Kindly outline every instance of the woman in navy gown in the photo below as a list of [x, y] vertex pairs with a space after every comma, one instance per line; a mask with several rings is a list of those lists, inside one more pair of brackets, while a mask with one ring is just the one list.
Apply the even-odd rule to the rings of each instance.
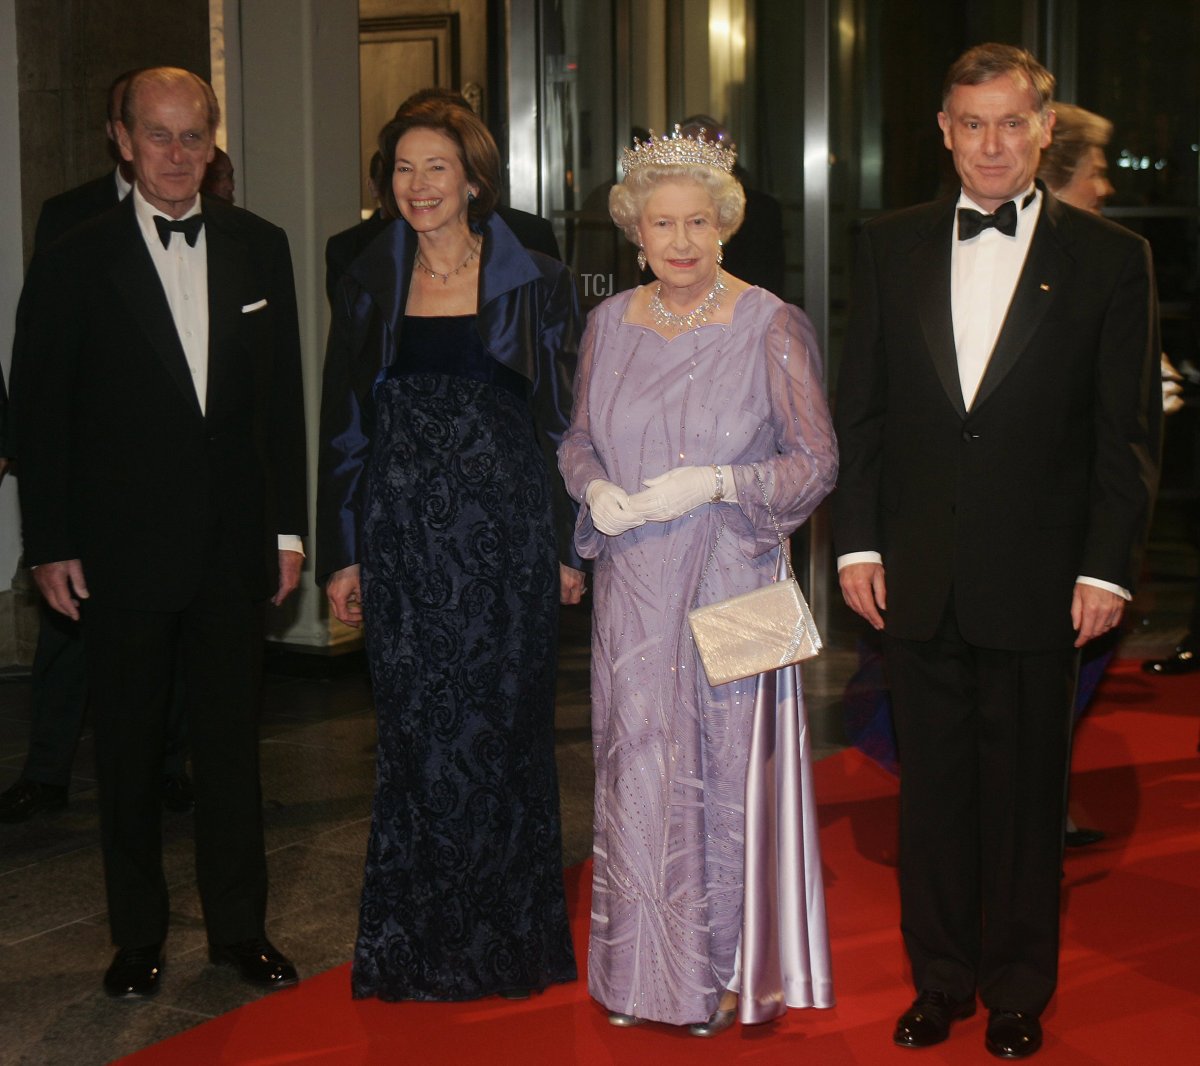
[[391, 1000], [463, 1000], [497, 993], [514, 999], [576, 975], [564, 902], [553, 725], [557, 602], [578, 602], [583, 583], [570, 542], [573, 511], [554, 465], [554, 451], [567, 423], [579, 328], [574, 285], [562, 264], [524, 249], [494, 212], [499, 182], [499, 154], [486, 128], [469, 109], [437, 98], [403, 107], [380, 134], [380, 152], [391, 168], [384, 209], [394, 219], [348, 269], [337, 293], [323, 378], [317, 564], [335, 617], [350, 625], [364, 625], [378, 720], [377, 783], [352, 977], [353, 995]]

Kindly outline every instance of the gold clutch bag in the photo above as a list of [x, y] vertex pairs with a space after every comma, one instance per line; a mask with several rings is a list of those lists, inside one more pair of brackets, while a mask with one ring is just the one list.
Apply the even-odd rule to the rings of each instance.
[[[689, 610], [688, 622], [710, 685], [716, 686], [796, 663], [817, 655], [823, 646], [810, 610], [792, 571], [787, 544], [776, 522], [759, 469], [755, 464], [754, 471], [777, 534], [788, 577], [741, 595]], [[717, 535], [697, 588], [697, 594], [716, 552], [723, 524]]]
[[716, 686], [815, 657], [823, 646], [808, 605], [796, 581], [793, 577], [731, 598], [691, 610], [687, 619], [710, 685]]

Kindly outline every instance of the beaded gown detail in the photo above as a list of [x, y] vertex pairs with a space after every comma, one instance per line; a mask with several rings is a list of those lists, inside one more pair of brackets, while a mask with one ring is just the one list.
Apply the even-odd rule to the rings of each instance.
[[377, 783], [352, 977], [353, 994], [390, 1000], [463, 1000], [513, 989], [538, 989], [576, 976], [564, 898], [553, 731], [558, 573], [548, 473], [534, 430], [525, 380], [487, 355], [472, 316], [405, 319], [396, 360], [374, 390], [375, 422], [363, 519], [362, 581], [366, 638], [378, 719]]
[[[773, 510], [785, 534], [801, 524], [833, 486], [838, 463], [812, 328], [802, 312], [753, 287], [738, 297], [731, 324], [708, 324], [667, 340], [651, 329], [624, 321], [631, 293], [617, 294], [591, 313], [583, 342], [572, 423], [558, 456], [570, 495], [580, 500], [593, 479], [606, 478], [632, 494], [647, 479], [679, 466], [721, 463], [738, 488], [737, 503], [705, 504], [670, 522], [650, 522], [614, 538], [598, 532], [585, 505], [580, 512], [575, 541], [581, 556], [595, 558], [592, 669], [593, 748], [596, 766], [593, 894], [588, 973], [590, 994], [611, 1011], [679, 1025], [708, 1019], [725, 988], [740, 990], [739, 1013], [743, 1022], [765, 1021], [792, 1006], [830, 1006], [832, 991], [808, 737], [798, 669], [789, 668], [715, 688], [708, 685], [685, 619], [690, 608], [752, 590], [774, 579], [780, 562], [778, 539], [751, 464], [762, 471]], [[718, 548], [702, 583], [701, 576], [715, 540]]]

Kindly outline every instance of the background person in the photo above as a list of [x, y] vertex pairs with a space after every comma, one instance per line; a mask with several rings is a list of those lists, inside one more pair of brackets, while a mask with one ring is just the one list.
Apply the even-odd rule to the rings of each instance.
[[228, 154], [221, 147], [214, 146], [213, 160], [208, 164], [201, 187], [201, 193], [224, 201], [231, 204], [235, 203], [236, 184], [233, 163]]
[[558, 601], [578, 603], [584, 580], [569, 542], [575, 512], [553, 467], [554, 448], [566, 428], [578, 333], [575, 288], [567, 269], [548, 257], [525, 250], [494, 210], [500, 179], [499, 153], [488, 131], [470, 109], [434, 96], [403, 107], [380, 134], [380, 156], [388, 162], [383, 208], [394, 221], [351, 263], [336, 292], [322, 394], [318, 564], [335, 617], [364, 628], [378, 719], [377, 784], [352, 975], [354, 997], [453, 1001], [495, 994], [515, 998], [576, 976], [564, 897], [553, 731]]
[[[583, 504], [574, 538], [581, 555], [596, 559], [592, 667], [592, 728], [596, 770], [592, 918], [589, 947], [589, 991], [622, 1027], [647, 1019], [690, 1027], [698, 1037], [728, 1029], [738, 1012], [744, 1022], [764, 1022], [791, 1006], [831, 1006], [832, 996], [822, 882], [799, 674], [794, 667], [712, 688], [708, 684], [686, 622], [688, 608], [759, 588], [783, 573], [774, 515], [785, 534], [800, 526], [833, 486], [838, 465], [814, 334], [803, 312], [721, 270], [721, 242], [738, 229], [744, 202], [730, 150], [678, 134], [624, 151], [624, 180], [609, 194], [612, 217], [660, 280], [613, 296], [592, 312], [584, 339], [572, 423], [558, 456], [570, 494]], [[784, 810], [800, 814], [780, 836], [747, 849], [746, 835]], [[769, 781], [767, 737], [779, 778]], [[756, 465], [764, 478], [770, 511], [754, 474]]]

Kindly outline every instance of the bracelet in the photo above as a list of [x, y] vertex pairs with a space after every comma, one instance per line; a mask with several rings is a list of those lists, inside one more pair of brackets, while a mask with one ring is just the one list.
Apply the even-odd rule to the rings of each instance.
[[713, 464], [713, 468], [715, 472], [715, 492], [709, 503], [715, 504], [723, 501], [724, 485], [724, 477], [721, 465]]

